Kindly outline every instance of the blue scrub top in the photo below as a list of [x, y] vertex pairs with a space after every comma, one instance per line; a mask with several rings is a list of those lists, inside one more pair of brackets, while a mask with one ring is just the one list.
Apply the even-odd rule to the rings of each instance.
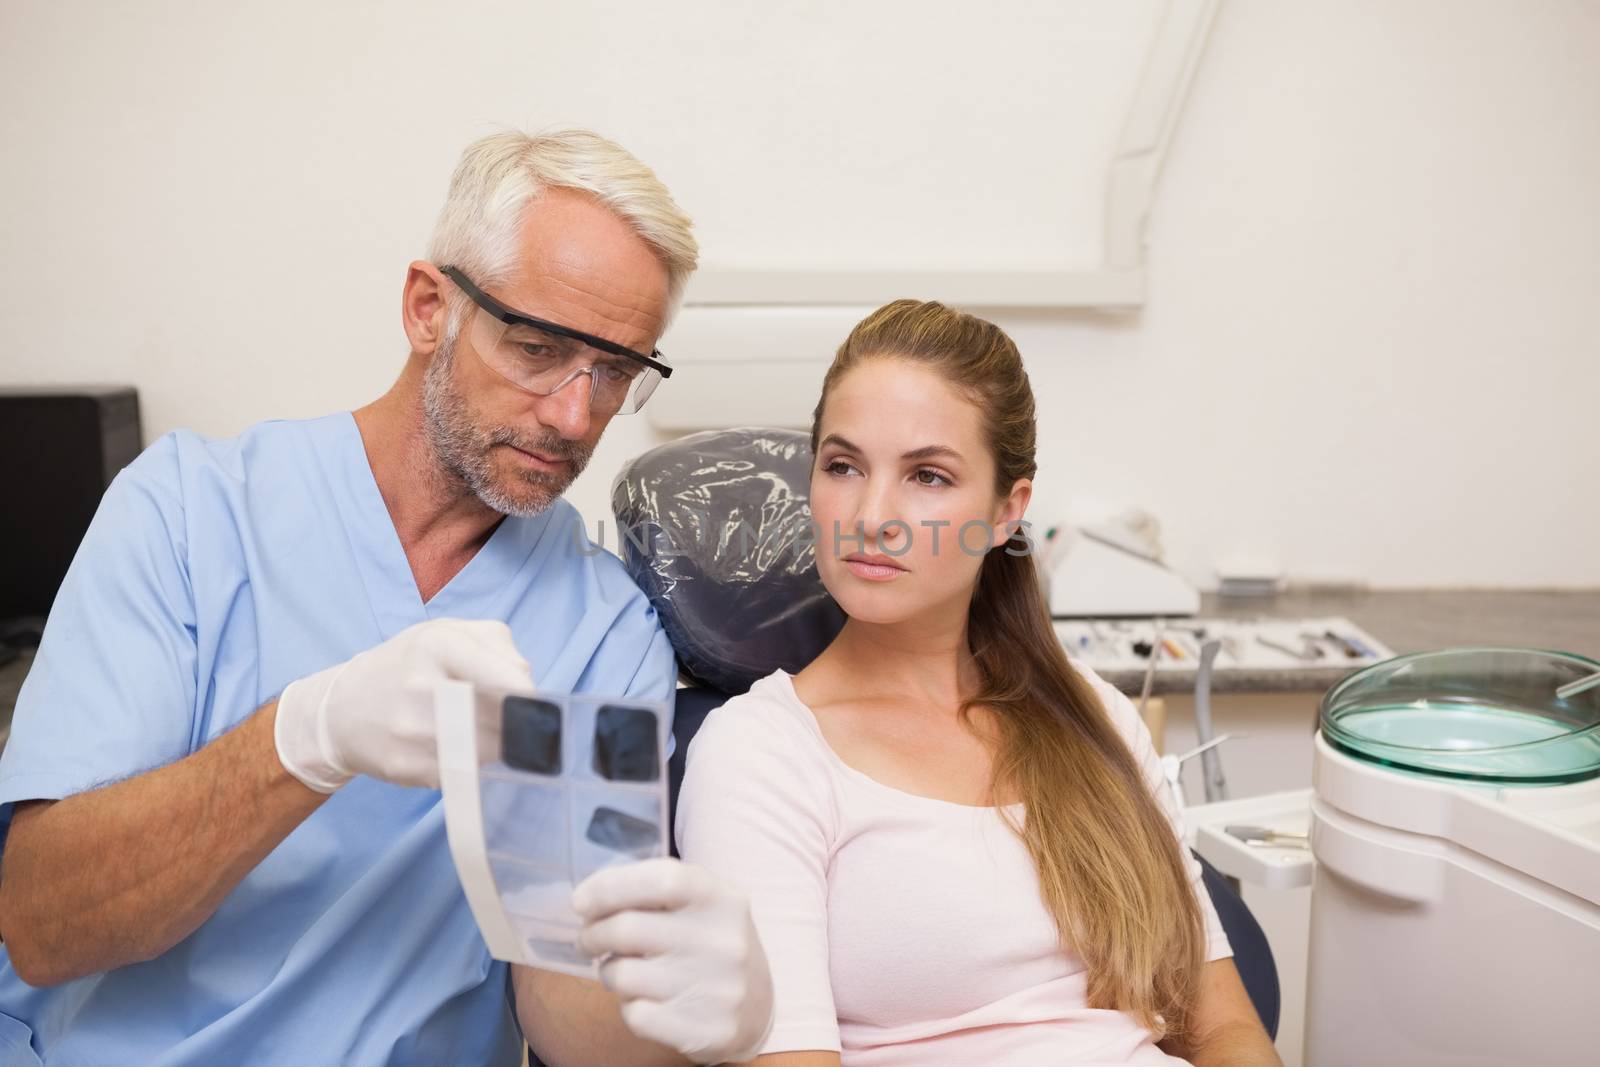
[[[422, 620], [443, 617], [505, 620], [542, 688], [670, 700], [675, 684], [674, 656], [651, 607], [614, 557], [589, 545], [576, 511], [562, 500], [534, 518], [508, 517], [451, 583], [424, 604], [369, 466], [354, 419], [343, 413], [307, 422], [268, 422], [226, 441], [173, 432], [153, 444], [110, 486], [54, 603], [41, 646], [19, 697], [11, 738], [0, 760], [0, 833], [18, 799], [58, 799], [172, 762], [202, 747], [273, 698], [291, 681], [347, 659]], [[0, 947], [0, 1065], [125, 1063], [156, 1067], [262, 1064], [517, 1064], [521, 1053], [506, 965], [490, 958], [465, 901], [447, 846], [440, 793], [357, 777], [290, 834], [194, 933], [157, 959], [39, 990], [21, 983]]]

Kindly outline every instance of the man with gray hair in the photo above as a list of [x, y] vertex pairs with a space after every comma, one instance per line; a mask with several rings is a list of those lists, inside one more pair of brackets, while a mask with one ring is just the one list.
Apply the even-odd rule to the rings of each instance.
[[175, 432], [158, 440], [111, 485], [54, 604], [0, 768], [0, 998], [0, 1063], [275, 1064], [517, 1064], [520, 1030], [551, 1065], [714, 1063], [751, 1057], [771, 1024], [772, 986], [744, 898], [702, 871], [665, 858], [602, 870], [575, 892], [585, 951], [603, 960], [601, 984], [493, 961], [469, 913], [446, 843], [431, 695], [439, 679], [671, 701], [676, 663], [651, 607], [610, 554], [585, 552], [579, 515], [562, 499], [612, 417], [637, 411], [669, 370], [656, 348], [698, 255], [689, 222], [651, 171], [615, 143], [574, 131], [535, 137], [505, 132], [470, 145], [456, 171], [426, 260], [409, 265], [401, 304], [411, 355], [394, 387], [366, 408], [303, 422], [265, 422], [228, 441]]

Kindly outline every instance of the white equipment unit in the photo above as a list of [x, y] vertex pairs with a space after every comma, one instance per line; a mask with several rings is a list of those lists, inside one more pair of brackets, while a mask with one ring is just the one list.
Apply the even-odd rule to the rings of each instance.
[[1316, 738], [1311, 828], [1314, 863], [1305, 1049], [1306, 1067], [1563, 1067], [1600, 1060], [1600, 778], [1553, 786], [1487, 784], [1399, 769], [1338, 750], [1319, 732]]
[[1049, 606], [1053, 617], [1136, 617], [1193, 615], [1200, 610], [1201, 598], [1197, 588], [1160, 562], [1106, 536], [1064, 525], [1056, 536], [1065, 543], [1051, 546], [1049, 557]]

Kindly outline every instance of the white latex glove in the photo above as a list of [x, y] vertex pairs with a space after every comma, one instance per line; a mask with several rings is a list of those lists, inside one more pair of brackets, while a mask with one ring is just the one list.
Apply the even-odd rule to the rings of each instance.
[[572, 905], [584, 920], [577, 947], [594, 958], [606, 957], [599, 970], [602, 983], [620, 997], [623, 1020], [634, 1034], [675, 1049], [699, 1065], [752, 1060], [764, 1044], [773, 1025], [773, 992], [767, 961], [751, 918], [747, 899], [702, 868], [664, 857], [610, 868], [594, 873], [573, 891]]
[[331, 794], [359, 773], [402, 785], [437, 788], [439, 784], [433, 692], [437, 680], [452, 679], [507, 689], [532, 688], [530, 666], [514, 646], [509, 628], [504, 622], [439, 619], [418, 624], [343, 663], [291, 683], [278, 699], [274, 737], [280, 761], [292, 775], [314, 790]]

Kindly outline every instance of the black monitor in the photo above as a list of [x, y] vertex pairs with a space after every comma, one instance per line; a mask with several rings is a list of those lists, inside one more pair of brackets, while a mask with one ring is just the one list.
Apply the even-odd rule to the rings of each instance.
[[143, 448], [137, 391], [129, 386], [72, 386], [0, 386], [0, 635], [23, 620], [45, 616], [108, 484]]

